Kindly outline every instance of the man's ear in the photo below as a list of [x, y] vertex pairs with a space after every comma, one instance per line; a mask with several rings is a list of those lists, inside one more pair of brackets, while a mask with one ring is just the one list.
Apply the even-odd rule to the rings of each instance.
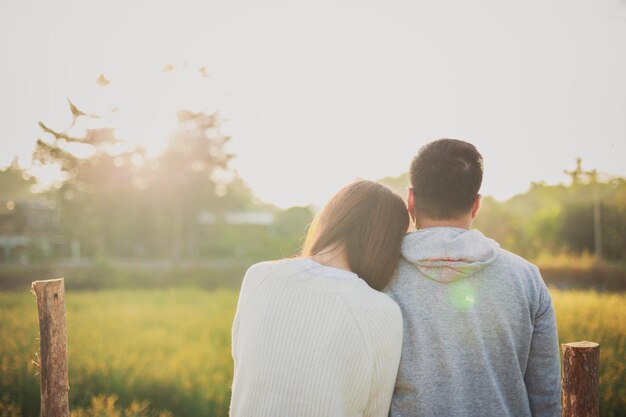
[[471, 213], [471, 217], [473, 221], [477, 216], [481, 205], [482, 195], [480, 194], [478, 194], [475, 199], [473, 205]]
[[414, 213], [415, 213], [414, 197], [414, 193], [412, 188], [410, 187], [408, 188], [407, 201], [407, 208], [409, 215], [413, 222], [415, 221]]

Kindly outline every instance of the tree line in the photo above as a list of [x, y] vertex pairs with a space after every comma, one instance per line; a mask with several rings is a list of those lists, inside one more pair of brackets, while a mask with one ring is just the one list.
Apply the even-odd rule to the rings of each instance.
[[[582, 169], [582, 161], [578, 158], [575, 169], [563, 173], [570, 177], [569, 184], [549, 185], [543, 182], [532, 183], [527, 191], [502, 202], [490, 196], [484, 197], [474, 227], [500, 243], [504, 248], [531, 259], [547, 259], [561, 256], [570, 257], [589, 257], [596, 261], [623, 261], [626, 257], [626, 178], [615, 176], [601, 175], [595, 170], [586, 171]], [[405, 193], [409, 177], [405, 174], [400, 176], [384, 178], [382, 182], [401, 193]]]
[[[166, 149], [156, 157], [148, 157], [143, 149], [125, 146], [111, 127], [87, 128], [73, 134], [77, 120], [99, 117], [85, 113], [69, 101], [72, 123], [66, 130], [58, 130], [39, 122], [43, 139], [38, 139], [32, 160], [39, 165], [53, 165], [60, 169], [63, 178], [45, 191], [33, 192], [36, 181], [15, 163], [0, 172], [0, 260], [29, 262], [42, 260], [98, 258], [241, 259], [251, 260], [289, 256], [296, 253], [314, 213], [311, 207], [295, 207], [284, 210], [260, 202], [245, 183], [229, 166], [233, 156], [225, 148], [231, 138], [222, 132], [219, 114], [183, 110], [176, 113], [178, 127], [170, 136]], [[505, 248], [531, 259], [561, 255], [594, 256], [597, 261], [623, 261], [626, 256], [626, 178], [603, 176], [594, 171], [583, 171], [580, 159], [575, 169], [564, 173], [570, 177], [570, 184], [551, 185], [533, 182], [528, 191], [502, 202], [485, 196], [475, 227], [496, 240]], [[379, 180], [401, 194], [405, 194], [408, 183], [407, 174]]]
[[[31, 193], [35, 181], [15, 163], [0, 172], [0, 199], [4, 202], [0, 214], [0, 236], [4, 236], [5, 247], [10, 236], [20, 236], [28, 239], [28, 246], [15, 248], [23, 261], [63, 258], [160, 258], [180, 259], [239, 257], [254, 258], [292, 255], [313, 215], [310, 208], [302, 207], [284, 210], [259, 202], [247, 186], [228, 164], [234, 156], [225, 150], [230, 138], [221, 132], [219, 115], [183, 110], [176, 113], [178, 127], [170, 136], [166, 149], [158, 157], [149, 158], [142, 148], [127, 148], [111, 128], [85, 129], [80, 136], [51, 128], [43, 122], [38, 123], [46, 139], [38, 139], [32, 160], [39, 165], [52, 165], [60, 168], [63, 177], [45, 192]], [[74, 118], [88, 116], [70, 102], [70, 110]], [[254, 220], [254, 213], [262, 213], [268, 220]], [[233, 216], [238, 213], [239, 220], [229, 221]]]

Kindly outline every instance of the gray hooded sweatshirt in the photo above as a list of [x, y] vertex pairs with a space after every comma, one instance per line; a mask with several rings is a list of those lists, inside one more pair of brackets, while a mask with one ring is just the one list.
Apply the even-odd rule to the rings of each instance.
[[517, 256], [500, 248], [495, 241], [487, 238], [478, 231], [447, 227], [436, 227], [409, 233], [403, 240], [399, 265], [395, 275], [385, 292], [400, 305], [404, 322], [404, 335], [400, 366], [389, 416], [504, 417], [545, 416], [560, 417], [560, 363], [555, 316], [552, 301], [537, 267]]

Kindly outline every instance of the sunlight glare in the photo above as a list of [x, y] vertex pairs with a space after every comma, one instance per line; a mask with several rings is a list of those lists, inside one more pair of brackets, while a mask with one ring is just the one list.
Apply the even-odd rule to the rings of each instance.
[[454, 307], [458, 310], [462, 311], [470, 309], [474, 305], [476, 301], [476, 293], [472, 285], [465, 280], [460, 281], [456, 282], [450, 286], [448, 295], [449, 301], [453, 307]]

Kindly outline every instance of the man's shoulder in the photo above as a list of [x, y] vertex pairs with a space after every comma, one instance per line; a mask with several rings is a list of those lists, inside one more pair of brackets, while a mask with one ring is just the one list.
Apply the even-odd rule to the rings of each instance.
[[496, 265], [515, 269], [524, 270], [528, 271], [533, 273], [538, 272], [538, 267], [531, 262], [524, 258], [516, 254], [505, 249], [500, 248], [498, 256], [495, 263]]
[[[492, 262], [479, 272], [483, 274], [492, 274], [499, 275], [503, 273], [524, 277], [524, 279], [537, 280], [542, 281], [541, 275], [539, 269], [536, 265], [524, 258], [514, 253], [499, 247], [497, 256]], [[430, 282], [430, 280], [421, 274], [418, 267], [400, 256], [397, 267], [390, 282], [383, 291], [388, 294], [395, 300], [400, 295], [408, 290], [412, 286], [418, 286], [422, 282]]]
[[396, 268], [389, 283], [386, 287], [383, 292], [387, 293], [411, 280], [414, 275], [417, 274], [417, 270], [416, 266], [412, 264], [402, 257], [400, 257]]
[[504, 249], [500, 249], [500, 255], [496, 266], [500, 272], [504, 271], [510, 274], [518, 277], [524, 287], [528, 289], [539, 290], [546, 285], [538, 267], [533, 263], [518, 255]]
[[401, 257], [394, 273], [388, 285], [382, 291], [387, 295], [395, 302], [401, 305], [407, 294], [415, 294], [415, 289], [419, 285], [418, 281], [421, 277], [416, 266]]

